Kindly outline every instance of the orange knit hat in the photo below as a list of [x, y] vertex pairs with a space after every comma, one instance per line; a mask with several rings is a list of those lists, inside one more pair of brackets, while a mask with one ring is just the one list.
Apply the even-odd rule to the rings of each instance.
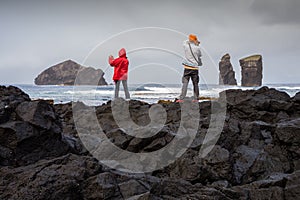
[[189, 35], [189, 40], [192, 41], [197, 41], [198, 42], [197, 36], [192, 34]]

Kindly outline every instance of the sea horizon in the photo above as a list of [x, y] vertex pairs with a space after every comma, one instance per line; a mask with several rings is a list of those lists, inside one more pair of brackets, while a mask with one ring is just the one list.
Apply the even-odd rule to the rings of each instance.
[[[3, 84], [6, 86], [12, 85], [21, 89], [30, 96], [30, 98], [34, 100], [38, 99], [53, 100], [55, 104], [67, 103], [77, 101], [81, 101], [87, 105], [92, 106], [100, 105], [108, 101], [113, 99], [114, 89], [114, 85], [94, 86], [72, 86], [50, 85], [21, 84]], [[146, 84], [129, 84], [129, 90], [131, 94], [131, 99], [136, 100], [143, 101], [151, 104], [156, 103], [160, 100], [174, 101], [175, 99], [179, 97], [181, 90], [181, 84], [165, 84], [150, 83]], [[220, 92], [229, 89], [238, 89], [245, 90], [258, 89], [265, 86], [287, 93], [292, 98], [296, 93], [300, 91], [300, 83], [273, 83], [271, 84], [263, 84], [262, 86], [250, 87], [245, 87], [237, 85], [229, 85], [207, 84], [199, 84], [200, 92], [200, 97], [208, 98], [218, 98]], [[192, 86], [190, 83], [187, 96], [192, 96]], [[121, 86], [120, 97], [125, 97]]]

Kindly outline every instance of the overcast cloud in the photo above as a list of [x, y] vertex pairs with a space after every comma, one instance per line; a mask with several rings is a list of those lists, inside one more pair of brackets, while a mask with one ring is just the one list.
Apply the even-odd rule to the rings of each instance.
[[[139, 0], [105, 1], [12, 1], [0, 1], [0, 83], [33, 83], [34, 78], [42, 71], [48, 67], [68, 59], [105, 70], [106, 78], [110, 82], [112, 74], [111, 69], [107, 69], [107, 57], [110, 53], [116, 56], [119, 48], [124, 47], [129, 51], [130, 66], [132, 70], [130, 76], [130, 83], [141, 83], [143, 80], [162, 83], [180, 83], [182, 68], [179, 57], [169, 53], [156, 51], [152, 49], [137, 51], [138, 47], [165, 45], [161, 47], [182, 55], [181, 43], [185, 36], [178, 33], [166, 38], [166, 30], [157, 35], [147, 30], [138, 33], [128, 32], [132, 35], [120, 34], [115, 40], [112, 36], [124, 31], [144, 27], [159, 27], [176, 30], [186, 35], [192, 33], [197, 34], [204, 51], [204, 66], [201, 71], [202, 82], [211, 83], [218, 83], [218, 62], [222, 55], [230, 53], [238, 81], [240, 82], [240, 69], [238, 59], [256, 53], [263, 55], [264, 69], [264, 83], [299, 83], [300, 71], [298, 60], [300, 53], [300, 43], [299, 39], [300, 31], [300, 1], [296, 0], [225, 0], [213, 0], [209, 1], [201, 0], [187, 0], [143, 1]], [[125, 38], [134, 36], [135, 38]]]

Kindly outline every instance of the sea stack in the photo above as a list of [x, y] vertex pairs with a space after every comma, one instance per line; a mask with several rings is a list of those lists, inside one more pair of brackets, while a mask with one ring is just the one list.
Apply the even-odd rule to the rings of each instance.
[[250, 87], [257, 86], [261, 86], [262, 84], [262, 77], [263, 79], [262, 70], [263, 69], [262, 62], [262, 56], [260, 55], [253, 55], [239, 60], [241, 68], [242, 68], [242, 86]]
[[237, 85], [237, 82], [235, 77], [235, 73], [233, 69], [232, 65], [230, 61], [230, 55], [227, 53], [222, 57], [220, 62], [219, 63], [219, 72], [220, 70], [219, 77], [219, 85]]
[[62, 62], [51, 67], [45, 70], [35, 78], [35, 84], [38, 85], [107, 85], [107, 83], [104, 78], [104, 72], [100, 69], [95, 69], [92, 67], [85, 67], [71, 60], [67, 60], [67, 61]]

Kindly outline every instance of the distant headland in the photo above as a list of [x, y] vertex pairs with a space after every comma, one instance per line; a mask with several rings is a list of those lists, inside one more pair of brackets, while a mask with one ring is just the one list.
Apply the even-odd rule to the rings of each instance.
[[[71, 60], [67, 60], [65, 61], [50, 67], [45, 70], [36, 77], [34, 81], [36, 85], [107, 85], [107, 83], [103, 76], [104, 76], [104, 72], [100, 69], [96, 69], [92, 67], [86, 67], [79, 64]], [[76, 76], [79, 74], [80, 72], [80, 76]], [[88, 77], [89, 78], [84, 78], [84, 77]]]

